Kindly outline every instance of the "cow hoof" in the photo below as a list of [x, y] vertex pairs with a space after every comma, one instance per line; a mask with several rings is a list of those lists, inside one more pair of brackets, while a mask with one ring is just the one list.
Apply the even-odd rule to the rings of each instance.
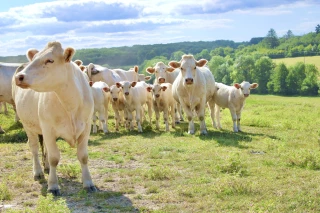
[[53, 190], [48, 190], [48, 192], [52, 194], [54, 196], [61, 196], [61, 193], [59, 189], [51, 189]]
[[193, 135], [194, 133], [194, 131], [188, 131], [188, 135], [189, 134]]
[[43, 173], [36, 175], [34, 175], [34, 180], [36, 181], [41, 180], [45, 178]]
[[97, 192], [98, 191], [96, 187], [94, 186], [91, 186], [83, 188], [88, 192], [92, 193], [93, 192]]

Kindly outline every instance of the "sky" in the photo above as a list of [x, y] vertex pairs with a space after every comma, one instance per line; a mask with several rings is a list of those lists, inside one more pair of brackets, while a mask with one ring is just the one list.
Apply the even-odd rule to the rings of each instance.
[[280, 38], [290, 29], [294, 35], [303, 35], [310, 32], [315, 32], [315, 28], [320, 22], [320, 0], [75, 0], [53, 0], [49, 1], [29, 0], [11, 0], [1, 2], [0, 13], [0, 56], [9, 56], [24, 55], [30, 47], [42, 50], [49, 41], [60, 41], [63, 47], [72, 47], [76, 49], [114, 47], [150, 44], [163, 44], [187, 41], [199, 41], [232, 40], [236, 42], [249, 41], [252, 37], [265, 37], [270, 29], [274, 29]]

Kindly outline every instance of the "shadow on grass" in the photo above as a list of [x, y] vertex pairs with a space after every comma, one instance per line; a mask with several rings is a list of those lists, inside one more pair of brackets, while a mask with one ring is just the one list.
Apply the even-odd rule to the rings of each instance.
[[7, 129], [5, 129], [6, 133], [1, 135], [0, 138], [0, 143], [26, 143], [28, 139], [26, 134], [21, 123], [19, 122], [15, 122]]
[[[98, 190], [97, 192], [91, 193], [83, 189], [82, 183], [75, 178], [69, 178], [59, 177], [59, 183], [61, 195], [54, 198], [59, 199], [61, 198], [65, 200], [68, 207], [72, 212], [79, 210], [82, 212], [135, 212], [139, 212], [136, 208], [132, 206], [132, 202], [129, 198], [125, 196], [120, 192], [105, 190], [101, 190], [97, 188]], [[43, 179], [39, 181], [42, 186], [41, 193], [43, 196], [47, 196], [47, 180]]]

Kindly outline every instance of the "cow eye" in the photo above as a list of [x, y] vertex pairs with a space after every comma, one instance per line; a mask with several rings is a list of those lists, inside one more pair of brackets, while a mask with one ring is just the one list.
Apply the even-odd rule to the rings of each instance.
[[47, 59], [45, 62], [45, 64], [52, 63], [54, 63], [54, 60], [50, 59]]
[[196, 67], [193, 68], [196, 69]]
[[185, 70], [182, 68], [181, 66], [181, 70]]

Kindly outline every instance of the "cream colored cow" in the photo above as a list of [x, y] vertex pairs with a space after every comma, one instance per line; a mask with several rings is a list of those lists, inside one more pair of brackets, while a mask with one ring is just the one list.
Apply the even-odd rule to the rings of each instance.
[[222, 128], [220, 122], [220, 107], [225, 108], [229, 108], [233, 123], [233, 131], [236, 132], [241, 131], [240, 121], [241, 117], [241, 113], [243, 109], [245, 102], [246, 98], [249, 97], [250, 91], [251, 89], [255, 89], [259, 86], [256, 82], [251, 84], [245, 81], [240, 84], [238, 83], [234, 84], [234, 86], [230, 86], [220, 83], [216, 83], [216, 90], [214, 98], [216, 105], [215, 113], [215, 117], [217, 120], [217, 126], [220, 130]]
[[16, 104], [17, 111], [27, 135], [29, 144], [33, 157], [33, 172], [35, 178], [42, 178], [44, 175], [38, 157], [38, 135], [43, 135], [44, 143], [47, 151], [50, 168], [48, 179], [48, 191], [56, 195], [60, 195], [60, 192], [56, 170], [60, 159], [60, 153], [55, 139], [61, 137], [72, 147], [77, 147], [77, 156], [81, 166], [83, 187], [88, 191], [97, 191], [92, 181], [88, 166], [88, 149], [87, 149], [94, 103], [92, 92], [88, 83], [80, 69], [72, 60], [75, 50], [70, 47], [63, 49], [59, 42], [49, 42], [42, 51], [31, 49], [26, 52], [30, 63], [23, 65], [17, 69], [16, 73], [13, 77], [13, 98]]
[[173, 95], [176, 101], [180, 103], [187, 116], [189, 122], [188, 133], [193, 134], [195, 133], [193, 117], [195, 111], [199, 119], [200, 123], [200, 134], [207, 134], [207, 130], [205, 122], [205, 107], [207, 102], [211, 112], [211, 118], [214, 125], [214, 105], [213, 97], [215, 90], [215, 81], [213, 76], [209, 69], [205, 66], [208, 60], [203, 59], [196, 61], [192, 55], [183, 55], [180, 62], [172, 61], [168, 64], [172, 67], [181, 69], [180, 70], [179, 74], [173, 84]]
[[81, 70], [88, 75], [90, 81], [94, 82], [101, 81], [102, 81], [108, 84], [109, 87], [113, 85], [115, 85], [116, 82], [120, 82], [121, 80], [121, 78], [114, 70], [104, 67], [90, 63], [88, 66], [84, 66], [82, 65], [80, 66]]
[[88, 82], [91, 87], [94, 100], [94, 110], [92, 118], [93, 120], [93, 126], [92, 133], [97, 133], [97, 127], [96, 122], [97, 118], [96, 113], [98, 113], [99, 117], [99, 123], [100, 129], [102, 129], [105, 134], [108, 133], [108, 110], [110, 99], [110, 95], [109, 91], [110, 91], [109, 87], [106, 83], [101, 81], [98, 81], [94, 83], [92, 82]]
[[129, 69], [128, 71], [121, 69], [113, 69], [113, 71], [115, 71], [120, 77], [122, 82], [123, 81], [137, 81], [135, 82], [139, 81], [139, 75], [138, 70], [139, 72], [139, 68], [138, 66], [134, 66], [134, 67]]
[[163, 118], [165, 123], [166, 129], [166, 131], [170, 131], [169, 126], [169, 115], [171, 116], [172, 128], [175, 128], [175, 122], [174, 118], [175, 114], [175, 106], [176, 102], [174, 98], [173, 99], [172, 88], [172, 84], [168, 83], [164, 83], [160, 84], [151, 85], [146, 89], [150, 92], [151, 90], [153, 97], [153, 108], [155, 112], [156, 116], [156, 128], [158, 129], [160, 128], [159, 124], [160, 112], [163, 112]]

